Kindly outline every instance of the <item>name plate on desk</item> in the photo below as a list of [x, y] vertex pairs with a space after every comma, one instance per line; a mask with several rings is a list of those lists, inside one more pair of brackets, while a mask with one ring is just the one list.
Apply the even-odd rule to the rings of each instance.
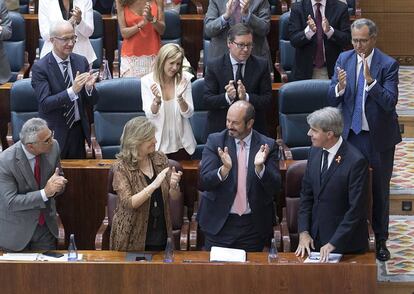
[[246, 262], [246, 251], [239, 249], [226, 248], [222, 247], [212, 246], [214, 247], [211, 247], [210, 257], [210, 261], [213, 262]]

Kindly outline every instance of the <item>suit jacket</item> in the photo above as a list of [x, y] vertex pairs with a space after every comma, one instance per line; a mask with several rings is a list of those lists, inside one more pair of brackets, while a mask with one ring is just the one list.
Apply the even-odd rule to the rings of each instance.
[[[82, 12], [82, 19], [79, 25], [75, 25], [75, 33], [78, 37], [77, 41], [73, 49], [73, 52], [86, 57], [89, 64], [93, 63], [96, 59], [96, 55], [89, 39], [93, 33], [94, 27], [92, 1], [90, 0], [73, 0], [73, 7], [79, 7]], [[62, 21], [63, 19], [60, 8], [59, 1], [53, 0], [43, 0], [39, 2], [39, 28], [41, 36], [44, 41], [44, 44], [41, 51], [40, 58], [42, 58], [52, 50], [53, 46], [50, 40], [49, 30], [51, 25], [58, 21]]]
[[[401, 137], [396, 110], [396, 105], [398, 101], [398, 64], [394, 59], [383, 53], [379, 49], [375, 48], [371, 63], [370, 70], [372, 78], [378, 82], [366, 93], [365, 106], [365, 114], [368, 122], [370, 138], [375, 151], [381, 152], [389, 149], [393, 147], [401, 141]], [[336, 66], [343, 68], [347, 73], [347, 80], [345, 92], [342, 96], [336, 97], [335, 88], [338, 82], [337, 73], [333, 76], [329, 90], [328, 97], [328, 103], [333, 106], [341, 106], [344, 120], [344, 126], [343, 137], [347, 140], [351, 126], [355, 102], [357, 77], [356, 75], [357, 55], [354, 49], [343, 53], [339, 56]]]
[[[65, 145], [69, 129], [64, 120], [64, 113], [67, 105], [70, 101], [64, 81], [63, 75], [51, 51], [45, 57], [41, 59], [32, 66], [32, 87], [34, 88], [39, 104], [39, 116], [47, 121], [49, 128], [53, 130], [55, 139], [59, 142], [61, 150]], [[84, 88], [78, 94], [79, 97], [78, 102], [79, 110], [84, 137], [90, 145], [90, 131], [88, 119], [86, 113], [86, 104], [96, 104], [98, 97], [97, 93], [94, 88], [91, 96], [88, 96]], [[89, 64], [85, 57], [73, 53], [69, 56], [73, 75], [78, 71], [81, 73], [89, 71]]]
[[[212, 234], [216, 234], [220, 231], [227, 219], [234, 201], [237, 189], [237, 155], [235, 142], [234, 138], [229, 136], [227, 130], [221, 131], [223, 132], [211, 134], [208, 139], [202, 155], [202, 163], [200, 173], [200, 182], [201, 186], [204, 191], [200, 200], [199, 210], [197, 216], [202, 230]], [[247, 195], [253, 218], [257, 231], [261, 233], [263, 237], [271, 236], [273, 220], [273, 200], [275, 193], [280, 187], [280, 176], [277, 155], [277, 146], [274, 140], [263, 135], [253, 130], [248, 161], [247, 190]], [[227, 145], [232, 161], [232, 168], [226, 179], [222, 183], [217, 174], [218, 170], [222, 164], [217, 152], [218, 147], [224, 148]], [[264, 174], [261, 179], [256, 175], [254, 165], [254, 158], [262, 144], [268, 144], [270, 148], [270, 152], [266, 161]]]
[[11, 71], [9, 62], [5, 51], [3, 47], [3, 40], [6, 40], [12, 37], [12, 25], [11, 20], [8, 15], [8, 11], [5, 4], [3, 0], [0, 0], [0, 26], [2, 27], [2, 31], [0, 34], [0, 84], [7, 83], [11, 76]]
[[330, 243], [336, 247], [335, 252], [344, 253], [361, 252], [367, 250], [368, 244], [367, 214], [368, 208], [368, 164], [363, 155], [354, 147], [344, 140], [329, 168], [322, 184], [320, 180], [322, 148], [311, 148], [305, 173], [302, 184], [298, 222], [298, 232], [308, 231], [314, 240], [319, 240], [321, 246]]
[[[52, 234], [56, 237], [58, 236], [58, 229], [56, 219], [56, 212], [55, 201], [52, 197], [46, 202], [44, 202], [28, 160], [23, 150], [20, 140], [0, 154], [0, 247], [15, 251], [20, 251], [24, 249], [31, 239], [38, 223], [39, 214], [41, 211], [44, 213], [46, 224]], [[40, 163], [41, 177], [41, 189], [44, 188], [48, 180], [55, 171], [56, 167], [60, 166], [60, 153], [58, 143], [53, 139], [53, 147], [49, 153], [41, 155]]]
[[[204, 32], [207, 37], [211, 38], [209, 49], [209, 54], [208, 59], [221, 56], [223, 54], [228, 52], [229, 50], [227, 46], [227, 35], [231, 25], [233, 25], [233, 21], [231, 18], [228, 23], [223, 26], [222, 27], [221, 16], [225, 13], [227, 0], [210, 0], [204, 21]], [[269, 70], [273, 69], [268, 42], [267, 41], [267, 36], [270, 31], [270, 8], [269, 1], [265, 0], [251, 0], [249, 8], [250, 17], [246, 23], [253, 31], [254, 46], [251, 54], [265, 58], [269, 63]]]
[[[225, 87], [230, 80], [234, 80], [234, 76], [229, 54], [226, 54], [214, 59], [208, 64], [205, 80], [204, 104], [208, 111], [208, 116], [205, 137], [212, 133], [222, 131], [226, 125], [226, 117], [227, 111], [230, 106], [225, 98]], [[251, 55], [246, 62], [244, 76], [244, 83], [246, 91], [249, 95], [249, 101], [254, 107], [256, 112], [256, 116], [254, 125], [254, 129], [263, 134], [267, 134], [266, 127], [266, 111], [271, 105], [271, 85], [270, 74], [265, 60], [261, 58]]]
[[[307, 26], [307, 18], [309, 14], [315, 21], [315, 16], [313, 10], [311, 0], [303, 0], [292, 5], [289, 23], [290, 42], [295, 49], [295, 60], [293, 70], [293, 76], [295, 80], [311, 79], [313, 72], [313, 60], [316, 53], [317, 45], [316, 34], [309, 40], [307, 39], [304, 31]], [[327, 0], [325, 10], [325, 16], [328, 20], [330, 25], [334, 28], [334, 32], [330, 39], [324, 34], [324, 41], [325, 59], [329, 78], [333, 77], [335, 61], [344, 48], [351, 45], [350, 41], [351, 39], [349, 17], [347, 5], [337, 0]]]

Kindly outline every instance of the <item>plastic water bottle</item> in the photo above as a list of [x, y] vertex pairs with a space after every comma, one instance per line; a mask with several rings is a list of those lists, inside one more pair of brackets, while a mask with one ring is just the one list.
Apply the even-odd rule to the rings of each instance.
[[271, 243], [270, 250], [269, 248], [268, 261], [269, 263], [273, 263], [278, 262], [278, 254], [276, 242], [275, 238], [272, 238]]
[[164, 262], [166, 262], [170, 263], [174, 261], [174, 256], [173, 245], [172, 241], [170, 237], [168, 237], [165, 249], [164, 258]]
[[70, 237], [68, 251], [68, 261], [77, 261], [78, 259], [78, 254], [75, 242], [74, 234], [71, 234]]

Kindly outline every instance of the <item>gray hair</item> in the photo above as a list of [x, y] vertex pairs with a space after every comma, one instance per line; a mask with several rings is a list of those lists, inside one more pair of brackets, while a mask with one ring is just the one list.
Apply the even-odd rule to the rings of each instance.
[[343, 120], [342, 115], [339, 109], [334, 107], [326, 107], [315, 111], [307, 116], [307, 122], [310, 127], [322, 129], [324, 132], [332, 131], [334, 133], [335, 137], [339, 137], [342, 133], [343, 129]]
[[48, 128], [47, 122], [44, 120], [40, 118], [31, 118], [23, 124], [22, 128], [19, 134], [20, 139], [22, 143], [22, 144], [26, 145], [27, 144], [35, 143], [37, 140], [38, 133], [42, 130], [46, 128]]
[[357, 19], [352, 23], [351, 28], [351, 30], [357, 29], [361, 29], [363, 26], [367, 26], [369, 31], [369, 36], [372, 37], [376, 37], [378, 33], [378, 30], [376, 25], [372, 20], [364, 18], [359, 18], [361, 19]]
[[54, 22], [50, 27], [49, 32], [49, 36], [50, 38], [55, 37], [59, 35], [61, 29], [66, 26], [70, 26], [73, 28], [72, 24], [69, 21], [65, 20], [61, 20]]

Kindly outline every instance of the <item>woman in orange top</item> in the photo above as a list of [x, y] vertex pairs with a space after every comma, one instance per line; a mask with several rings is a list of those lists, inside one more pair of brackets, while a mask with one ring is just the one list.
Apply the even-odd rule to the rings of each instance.
[[120, 73], [121, 77], [141, 77], [152, 71], [152, 64], [161, 46], [160, 36], [165, 32], [165, 25], [163, 7], [163, 0], [117, 0], [118, 20], [120, 30], [123, 40], [121, 54], [121, 62]]

